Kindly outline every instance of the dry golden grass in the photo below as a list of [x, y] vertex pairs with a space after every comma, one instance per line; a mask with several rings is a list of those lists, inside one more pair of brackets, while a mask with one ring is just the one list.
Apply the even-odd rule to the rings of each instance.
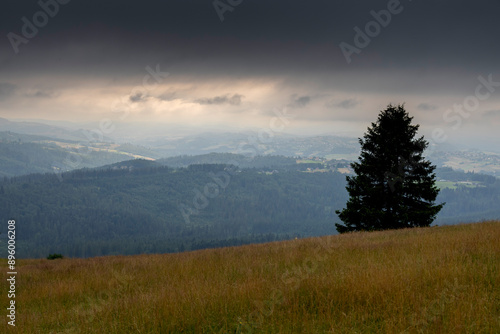
[[[500, 333], [500, 221], [464, 225], [352, 234], [175, 254], [130, 256], [115, 256], [86, 259], [40, 260], [20, 260], [17, 264], [16, 332], [25, 333], [371, 333]], [[4, 279], [0, 287], [5, 292], [9, 289]], [[3, 293], [2, 305], [7, 305], [7, 294]]]

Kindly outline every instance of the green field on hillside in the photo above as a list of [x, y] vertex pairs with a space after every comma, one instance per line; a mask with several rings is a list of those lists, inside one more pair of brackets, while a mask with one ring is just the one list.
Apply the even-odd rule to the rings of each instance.
[[470, 181], [470, 182], [443, 181], [436, 181], [436, 186], [440, 189], [445, 189], [447, 188], [452, 189], [456, 189], [460, 187], [476, 188], [477, 187], [484, 187], [484, 185], [479, 182]]

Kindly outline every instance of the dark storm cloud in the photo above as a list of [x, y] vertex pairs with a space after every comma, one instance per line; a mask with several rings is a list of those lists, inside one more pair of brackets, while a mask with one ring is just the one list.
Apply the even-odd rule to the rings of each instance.
[[135, 94], [130, 96], [129, 99], [132, 102], [142, 102], [146, 100], [147, 98], [147, 96], [139, 92]]
[[171, 101], [177, 98], [177, 93], [175, 92], [166, 92], [158, 96], [158, 99], [162, 101]]
[[297, 96], [297, 94], [293, 94], [291, 97], [292, 102], [288, 104], [289, 107], [296, 108], [303, 108], [308, 105], [311, 101], [312, 100], [311, 96]]
[[231, 105], [236, 106], [241, 104], [242, 99], [244, 96], [239, 94], [235, 94], [231, 96], [230, 95], [218, 96], [211, 98], [203, 98], [197, 99], [193, 102], [203, 105], [220, 105], [227, 104]]
[[24, 96], [32, 98], [41, 98], [43, 99], [48, 98], [52, 98], [57, 96], [59, 95], [55, 92], [48, 90], [40, 89], [36, 89], [38, 90], [31, 91], [24, 94]]
[[[486, 77], [491, 74], [497, 83], [500, 79], [500, 43], [495, 42], [500, 33], [498, 18], [500, 2], [481, 0], [400, 1], [398, 14], [394, 14], [382, 24], [377, 23], [394, 0], [267, 1], [261, 0], [243, 0], [241, 4], [223, 13], [223, 23], [211, 0], [132, 1], [128, 0], [30, 0], [26, 1], [4, 1], [0, 15], [0, 81], [0, 111], [17, 115], [47, 114], [57, 118], [89, 113], [105, 113], [120, 95], [134, 106], [130, 119], [137, 113], [152, 115], [148, 120], [164, 119], [191, 122], [194, 114], [200, 115], [200, 123], [213, 106], [220, 106], [220, 121], [224, 121], [225, 112], [241, 111], [236, 121], [246, 125], [254, 115], [276, 116], [265, 112], [281, 106], [295, 106], [298, 128], [302, 119], [313, 122], [340, 121], [364, 123], [376, 116], [372, 114], [390, 102], [405, 99], [419, 111], [442, 122], [442, 114], [427, 112], [434, 107], [428, 101], [446, 108], [474, 93], [480, 75]], [[171, 73], [153, 90], [143, 87], [148, 68]], [[341, 42], [357, 47], [349, 65], [340, 47]], [[488, 101], [480, 101], [483, 110], [499, 110], [493, 95]], [[151, 84], [157, 82], [150, 77], [145, 81]], [[199, 103], [194, 109], [188, 102]], [[374, 34], [368, 27], [378, 27]]]
[[[477, 73], [498, 71], [497, 60], [500, 55], [500, 45], [493, 40], [499, 34], [498, 15], [500, 4], [493, 1], [417, 1], [401, 0], [402, 12], [392, 16], [390, 23], [380, 31], [360, 53], [353, 55], [352, 63], [348, 65], [339, 47], [340, 42], [354, 43], [356, 26], [364, 30], [367, 23], [374, 20], [371, 10], [378, 12], [387, 8], [389, 1], [265, 1], [261, 0], [245, 1], [224, 14], [224, 22], [221, 22], [212, 1], [120, 1], [74, 0], [58, 6], [58, 11], [34, 32], [31, 37], [23, 37], [23, 17], [32, 23], [42, 9], [37, 1], [9, 1], [3, 5], [0, 23], [1, 46], [0, 57], [0, 71], [67, 73], [85, 74], [91, 76], [111, 76], [119, 78], [123, 75], [141, 73], [147, 64], [161, 64], [184, 75], [217, 75], [228, 76], [257, 75], [280, 75], [297, 76], [304, 73], [330, 76], [341, 71], [354, 75], [372, 69], [434, 69], [438, 71], [448, 68]], [[26, 42], [18, 45], [19, 53], [15, 54], [8, 38], [9, 32], [25, 38]], [[358, 81], [359, 86], [363, 86], [364, 81]]]
[[357, 99], [351, 98], [350, 99], [346, 99], [339, 102], [334, 102], [332, 101], [328, 103], [327, 104], [326, 106], [330, 108], [338, 107], [344, 109], [351, 109], [359, 105], [360, 103]]
[[427, 111], [432, 111], [437, 109], [438, 107], [432, 104], [426, 103], [420, 103], [417, 107], [418, 110]]

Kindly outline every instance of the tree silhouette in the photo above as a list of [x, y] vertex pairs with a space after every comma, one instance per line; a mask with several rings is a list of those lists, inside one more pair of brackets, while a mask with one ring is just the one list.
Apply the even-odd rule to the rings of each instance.
[[420, 125], [411, 125], [412, 119], [402, 105], [395, 106], [389, 105], [386, 109], [380, 112], [376, 123], [372, 123], [363, 139], [359, 139], [361, 150], [359, 161], [351, 164], [356, 176], [351, 177], [347, 176], [347, 184], [346, 188], [350, 196], [345, 208], [336, 212], [345, 225], [336, 224], [337, 231], [341, 233], [352, 231], [392, 229], [429, 226], [433, 221], [444, 204], [433, 205], [440, 190], [435, 186], [435, 168], [430, 161], [424, 159], [422, 155], [428, 144], [423, 137], [415, 138]]

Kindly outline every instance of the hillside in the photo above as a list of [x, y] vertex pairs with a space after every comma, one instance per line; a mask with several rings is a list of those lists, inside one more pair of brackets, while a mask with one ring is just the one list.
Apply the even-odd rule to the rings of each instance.
[[[262, 157], [254, 159], [257, 164], [275, 164], [276, 168], [263, 168], [235, 169], [229, 165], [217, 164], [192, 165], [186, 168], [168, 168], [153, 161], [139, 160], [126, 161], [95, 169], [84, 169], [62, 174], [61, 180], [54, 174], [21, 176], [0, 181], [0, 220], [18, 220], [18, 242], [23, 250], [18, 255], [24, 258], [43, 257], [55, 252], [74, 257], [87, 257], [105, 255], [125, 255], [174, 252], [314, 236], [336, 234], [334, 223], [339, 221], [334, 211], [343, 207], [347, 199], [344, 174], [324, 168], [324, 172], [304, 171], [303, 167], [317, 163], [288, 165], [288, 159], [281, 157]], [[462, 173], [446, 169], [438, 174], [447, 179], [438, 183], [443, 187], [437, 203], [447, 202], [436, 221], [437, 225], [500, 218], [500, 181], [490, 176]], [[6, 225], [2, 225], [0, 240], [6, 237]], [[214, 156], [200, 156], [201, 162]], [[180, 157], [176, 162], [194, 160]], [[6, 249], [0, 249], [0, 256], [5, 255]]]
[[[500, 220], [475, 224], [351, 234], [191, 252], [177, 254], [103, 257], [86, 259], [38, 260], [20, 260], [16, 265], [20, 277], [16, 303], [19, 310], [16, 321], [21, 332], [141, 333], [448, 333], [500, 333]], [[8, 291], [6, 279], [0, 285], [2, 291]], [[2, 294], [4, 306], [8, 298]]]
[[265, 168], [267, 169], [288, 167], [296, 164], [296, 159], [291, 157], [277, 156], [260, 156], [250, 157], [243, 155], [228, 153], [210, 153], [206, 154], [193, 156], [185, 155], [158, 159], [157, 162], [166, 166], [175, 168], [184, 167], [195, 164], [231, 164], [239, 166], [241, 168]]
[[[70, 129], [66, 127], [55, 126], [37, 122], [23, 121], [11, 121], [4, 118], [0, 118], [0, 131], [12, 132], [22, 136], [27, 135], [33, 137], [48, 137], [63, 141], [68, 141], [79, 142], [88, 140], [83, 129]], [[110, 141], [110, 138], [105, 137], [104, 140]]]
[[129, 160], [133, 155], [122, 153], [97, 150], [87, 146], [82, 146], [76, 143], [67, 145], [75, 148], [62, 147], [53, 143], [17, 142], [4, 142], [0, 141], [0, 177], [9, 177], [37, 173], [59, 173], [78, 168], [89, 167], [96, 167], [105, 164], [109, 164], [125, 160]]
[[212, 152], [223, 153], [236, 152], [242, 154], [264, 155], [303, 156], [323, 156], [333, 155], [330, 157], [343, 156], [356, 156], [359, 151], [359, 145], [356, 138], [342, 137], [334, 135], [316, 136], [307, 137], [276, 133], [273, 134], [272, 140], [265, 139], [261, 139], [258, 131], [243, 131], [245, 132], [228, 133], [204, 133], [196, 135], [190, 135], [170, 138], [164, 135], [149, 140], [139, 139], [137, 143], [151, 148], [165, 156], [176, 156], [185, 154], [194, 155], [202, 155]]
[[60, 173], [76, 169], [102, 166], [135, 158], [144, 158], [149, 159], [158, 158], [157, 154], [145, 148], [129, 144], [115, 144], [111, 142], [90, 142], [88, 138], [78, 140], [60, 139], [56, 136], [51, 137], [23, 134], [7, 131], [0, 133], [0, 177], [9, 177], [37, 173]]
[[[341, 207], [346, 201], [346, 193], [344, 188], [345, 176], [339, 173], [314, 173], [292, 172], [266, 173], [255, 170], [240, 170], [230, 174], [227, 165], [194, 165], [187, 168], [147, 167], [133, 168], [130, 162], [113, 165], [107, 170], [81, 170], [63, 174], [62, 182], [54, 175], [31, 175], [0, 181], [1, 220], [15, 219], [19, 221], [18, 232], [18, 241], [23, 247], [22, 257], [45, 257], [49, 253], [57, 252], [70, 256], [84, 257], [114, 254], [162, 253], [276, 240], [303, 236], [334, 234], [332, 220], [334, 210]], [[210, 185], [208, 196], [204, 196], [206, 185]]]

